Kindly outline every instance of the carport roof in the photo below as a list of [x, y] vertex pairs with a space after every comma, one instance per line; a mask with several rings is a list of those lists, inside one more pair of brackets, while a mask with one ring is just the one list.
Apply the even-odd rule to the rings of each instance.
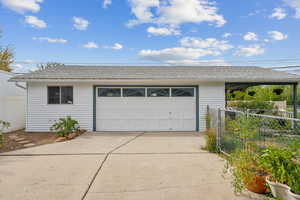
[[41, 80], [39, 81], [48, 80], [191, 80], [195, 81], [208, 82], [212, 81], [217, 82], [278, 82], [276, 83], [283, 82], [291, 83], [300, 82], [300, 76], [280, 71], [276, 71], [269, 68], [241, 66], [167, 66], [69, 66], [63, 65], [48, 68], [25, 74], [16, 76], [10, 79], [10, 81], [28, 81]]

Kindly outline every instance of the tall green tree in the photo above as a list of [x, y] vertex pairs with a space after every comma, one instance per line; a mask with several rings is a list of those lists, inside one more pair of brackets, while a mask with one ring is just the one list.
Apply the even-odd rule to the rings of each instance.
[[[8, 72], [12, 71], [11, 65], [14, 61], [14, 55], [13, 51], [10, 47], [6, 46], [4, 47], [0, 45], [0, 70], [8, 71]], [[1, 33], [1, 29], [0, 32], [0, 38], [2, 37]]]

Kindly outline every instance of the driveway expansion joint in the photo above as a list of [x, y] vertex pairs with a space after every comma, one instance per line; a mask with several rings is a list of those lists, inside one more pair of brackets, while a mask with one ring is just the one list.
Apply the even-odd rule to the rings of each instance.
[[100, 172], [109, 156], [109, 155], [113, 154], [113, 152], [126, 145], [130, 143], [131, 142], [144, 134], [144, 132], [141, 132], [143, 133], [137, 135], [133, 138], [127, 141], [120, 145], [108, 152], [103, 160], [100, 165], [93, 177], [91, 181], [88, 186], [88, 187], [85, 192], [81, 199], [82, 200], [84, 200], [86, 197], [88, 193], [96, 178]]

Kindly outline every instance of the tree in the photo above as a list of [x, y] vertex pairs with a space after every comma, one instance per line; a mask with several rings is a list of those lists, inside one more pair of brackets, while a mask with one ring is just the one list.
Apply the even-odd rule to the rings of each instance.
[[46, 63], [40, 64], [36, 67], [40, 70], [43, 70], [49, 68], [55, 67], [64, 66], [64, 64], [55, 62], [50, 62]]
[[[10, 66], [14, 61], [14, 55], [12, 49], [7, 46], [8, 47], [4, 47], [0, 46], [0, 70], [8, 71], [8, 72], [12, 71], [12, 68]], [[1, 30], [0, 32], [0, 39], [1, 37]]]
[[9, 72], [13, 70], [12, 69], [10, 66], [14, 61], [14, 57], [13, 53], [11, 49], [7, 47], [6, 48], [2, 48], [0, 47], [1, 48], [0, 51], [0, 70], [7, 71]]

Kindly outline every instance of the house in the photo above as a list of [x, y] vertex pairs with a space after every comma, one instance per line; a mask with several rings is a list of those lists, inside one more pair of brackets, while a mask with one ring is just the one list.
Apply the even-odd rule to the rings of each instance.
[[57, 66], [14, 77], [9, 81], [26, 82], [27, 88], [27, 104], [26, 131], [34, 132], [39, 131], [49, 131], [49, 127], [60, 117], [70, 116], [78, 121], [82, 128], [93, 131], [203, 131], [207, 127], [205, 122], [207, 105], [214, 107], [224, 107], [226, 102], [225, 95], [225, 87], [233, 87], [237, 84], [290, 84], [294, 86], [294, 92], [300, 80], [300, 76], [258, 67], [233, 67], [229, 66], [219, 67], [210, 66], [204, 67], [192, 66], [87, 66]]
[[25, 107], [26, 99], [26, 91], [24, 85], [16, 85], [16, 84], [12, 82], [8, 82], [8, 80], [17, 75], [14, 73], [8, 72], [0, 70], [0, 120], [8, 122], [10, 122], [11, 126], [7, 129], [5, 129], [5, 132], [13, 131], [16, 130], [21, 129], [25, 127], [25, 111], [26, 105]]

